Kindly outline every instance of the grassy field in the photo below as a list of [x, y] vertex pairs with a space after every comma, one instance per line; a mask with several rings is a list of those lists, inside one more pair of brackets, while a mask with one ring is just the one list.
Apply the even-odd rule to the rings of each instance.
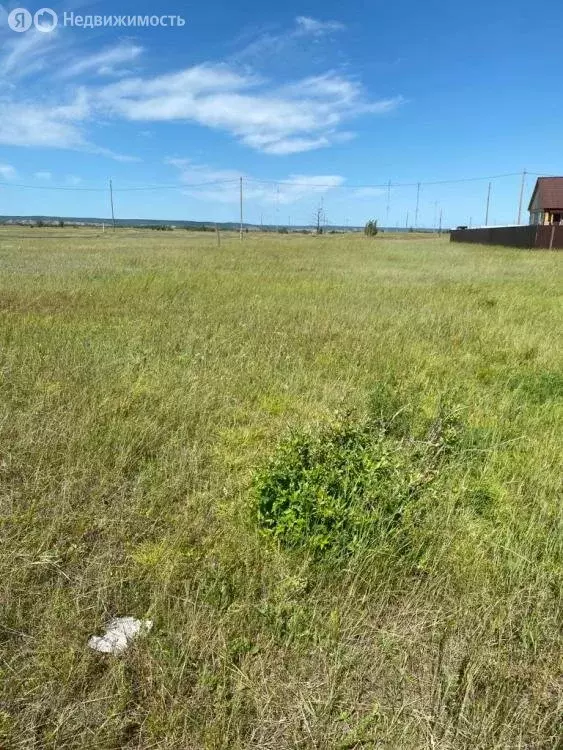
[[[444, 238], [248, 236], [243, 243], [226, 234], [219, 249], [212, 234], [18, 228], [0, 232], [0, 489], [1, 495], [0, 748], [290, 750], [559, 748], [563, 699], [560, 629], [562, 611], [561, 440], [563, 389], [561, 362], [561, 254], [451, 244]], [[363, 536], [347, 549], [314, 550], [302, 530], [303, 545], [264, 532], [256, 517], [256, 484], [290, 434], [322, 441], [333, 424], [363, 425], [375, 411], [403, 418], [401, 432], [377, 435], [375, 441], [393, 467], [384, 490], [390, 498], [409, 472], [408, 489], [385, 534]], [[117, 614], [153, 619], [154, 629], [119, 657], [88, 650], [87, 639]]]

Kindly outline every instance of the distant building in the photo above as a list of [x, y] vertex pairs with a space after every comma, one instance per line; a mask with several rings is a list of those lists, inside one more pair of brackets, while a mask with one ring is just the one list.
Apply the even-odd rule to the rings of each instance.
[[537, 181], [529, 206], [530, 220], [530, 225], [563, 225], [563, 177], [541, 177]]

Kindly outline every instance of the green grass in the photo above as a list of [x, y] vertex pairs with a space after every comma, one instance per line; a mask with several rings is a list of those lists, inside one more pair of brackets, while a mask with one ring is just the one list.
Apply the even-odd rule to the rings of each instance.
[[[561, 255], [452, 244], [438, 238], [248, 236], [243, 243], [226, 234], [219, 249], [214, 235], [123, 231], [103, 235], [89, 230], [18, 230], [0, 233], [0, 595], [0, 748], [233, 750], [390, 748], [456, 750], [559, 747], [563, 706], [561, 624], [562, 539], [560, 474], [563, 379], [561, 364]], [[290, 434], [322, 435], [340, 412], [361, 423], [382, 392], [426, 425], [445, 409], [463, 426], [464, 442], [444, 463], [424, 503], [402, 518], [401, 545], [365, 542], [347, 554], [319, 557], [302, 546], [284, 546], [256, 524], [253, 486]], [[85, 644], [110, 618], [121, 614], [154, 619], [153, 631], [118, 658], [92, 653]]]

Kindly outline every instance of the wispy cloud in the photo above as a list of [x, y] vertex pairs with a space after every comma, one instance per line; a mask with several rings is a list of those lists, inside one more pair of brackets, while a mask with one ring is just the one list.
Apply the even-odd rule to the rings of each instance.
[[244, 192], [246, 200], [265, 207], [296, 204], [302, 201], [310, 201], [312, 196], [328, 193], [344, 184], [344, 177], [337, 175], [308, 175], [292, 174], [277, 183], [263, 182], [249, 174], [233, 169], [217, 169], [204, 164], [198, 164], [188, 159], [170, 158], [164, 162], [178, 169], [180, 182], [185, 186], [185, 194], [197, 199], [225, 204], [236, 204], [239, 199], [239, 180], [242, 175], [245, 182]]
[[235, 54], [232, 59], [236, 62], [245, 62], [256, 63], [267, 57], [286, 55], [303, 47], [304, 37], [309, 37], [317, 41], [321, 38], [345, 30], [345, 25], [335, 20], [323, 21], [305, 16], [298, 16], [291, 27], [280, 31], [267, 30], [260, 33]]
[[15, 146], [25, 146], [59, 148], [68, 148], [72, 149], [86, 146], [86, 142], [80, 129], [75, 122], [80, 119], [73, 110], [73, 105], [55, 106], [47, 106], [34, 103], [0, 102], [0, 144]]
[[101, 155], [117, 161], [126, 162], [138, 161], [137, 157], [118, 153], [111, 149], [94, 144], [85, 135], [85, 125], [95, 114], [89, 101], [86, 90], [79, 90], [74, 100], [66, 104], [54, 106], [38, 103], [0, 102], [0, 144], [12, 146], [79, 150]]
[[[0, 100], [0, 144], [12, 146], [85, 150], [121, 160], [133, 158], [115, 153], [111, 150], [93, 144], [86, 134], [86, 126], [96, 121], [96, 114], [92, 106], [90, 91], [83, 85], [62, 86], [53, 84], [51, 79], [60, 77], [62, 70], [65, 76], [70, 77], [96, 72], [100, 74], [123, 61], [137, 58], [141, 53], [141, 48], [122, 43], [99, 54], [80, 58], [75, 55], [72, 40], [66, 39], [63, 44], [60, 29], [48, 34], [31, 30], [22, 35], [14, 34], [2, 28], [0, 32], [0, 77], [8, 91]], [[33, 78], [30, 83], [21, 84], [24, 78]], [[26, 90], [27, 96], [22, 98], [21, 90]]]
[[397, 107], [401, 102], [400, 98], [370, 102], [359, 83], [331, 71], [321, 76], [305, 78], [290, 85], [276, 87], [255, 76], [241, 74], [224, 65], [205, 65], [187, 69], [178, 73], [147, 79], [128, 79], [97, 90], [97, 101], [108, 114], [134, 121], [185, 121], [228, 132], [250, 148], [269, 154], [280, 155], [303, 152], [328, 146], [340, 139], [339, 127], [345, 122], [365, 113], [386, 113]]
[[95, 145], [96, 144], [86, 144], [84, 150], [90, 153], [96, 154], [107, 157], [115, 161], [123, 163], [134, 163], [142, 161], [139, 157], [133, 155], [120, 153], [108, 148]]
[[178, 170], [178, 176], [180, 183], [186, 186], [185, 194], [195, 198], [228, 204], [236, 201], [238, 193], [238, 184], [241, 173], [231, 169], [217, 169], [204, 164], [198, 164], [188, 159], [180, 158], [167, 158], [164, 163], [174, 167]]
[[18, 175], [14, 167], [10, 165], [0, 164], [0, 178], [4, 180], [8, 180], [13, 179]]
[[33, 177], [37, 180], [44, 181], [51, 181], [52, 177], [52, 176], [51, 172], [45, 171], [41, 171], [34, 173]]
[[0, 76], [8, 82], [17, 80], [49, 70], [48, 60], [53, 51], [58, 48], [60, 33], [56, 30], [49, 34], [42, 33], [34, 28], [23, 34], [12, 34], [8, 36], [5, 32], [2, 36], [0, 58]]
[[316, 37], [337, 32], [342, 31], [346, 28], [344, 24], [334, 20], [324, 21], [319, 20], [306, 16], [298, 16], [296, 19], [296, 28], [295, 33], [298, 35], [311, 35]]
[[[56, 31], [52, 35], [31, 31], [26, 35], [12, 35], [0, 49], [0, 71], [8, 84], [8, 92], [0, 101], [0, 145], [83, 150], [124, 161], [136, 160], [94, 142], [91, 131], [97, 125], [117, 120], [140, 123], [191, 123], [225, 133], [247, 147], [265, 154], [281, 156], [321, 149], [354, 138], [349, 123], [363, 115], [383, 115], [396, 109], [403, 101], [400, 96], [373, 100], [358, 80], [350, 75], [332, 70], [314, 76], [298, 77], [292, 82], [282, 84], [265, 77], [255, 70], [234, 62], [209, 62], [158, 75], [130, 73], [131, 64], [140, 64], [144, 48], [129, 42], [121, 42], [94, 54], [77, 55], [73, 40]], [[299, 16], [289, 31], [256, 43], [285, 44], [288, 38], [301, 46], [304, 35], [317, 39], [344, 29], [340, 22]], [[25, 99], [11, 80], [32, 75]], [[95, 79], [106, 76], [116, 76], [120, 79], [107, 83]]]
[[126, 43], [121, 43], [114, 47], [106, 49], [96, 54], [83, 57], [72, 64], [64, 68], [61, 73], [61, 77], [66, 78], [72, 78], [87, 74], [93, 74], [99, 76], [122, 76], [130, 72], [127, 67], [123, 68], [123, 65], [130, 65], [139, 59], [143, 52], [143, 48], [137, 45]]
[[59, 28], [47, 34], [33, 28], [24, 34], [7, 33], [0, 25], [0, 74], [8, 81], [15, 81], [44, 75], [67, 79], [79, 77], [108, 76], [117, 77], [131, 74], [131, 66], [138, 62], [144, 51], [144, 47], [128, 42], [120, 42], [99, 52], [91, 54], [83, 54], [82, 49], [77, 43], [76, 38]]

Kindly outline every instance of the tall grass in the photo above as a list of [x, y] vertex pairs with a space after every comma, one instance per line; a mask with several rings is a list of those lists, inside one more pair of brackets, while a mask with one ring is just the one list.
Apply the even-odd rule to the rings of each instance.
[[[266, 236], [226, 237], [218, 249], [214, 236], [124, 231], [97, 236], [94, 232], [49, 230], [52, 240], [18, 228], [0, 235], [0, 315], [1, 669], [0, 748], [314, 749], [411, 748], [555, 748], [560, 739], [562, 653], [560, 639], [562, 555], [560, 460], [563, 387], [560, 342], [561, 256], [449, 244], [442, 239]], [[280, 445], [294, 432], [322, 435], [336, 414], [395, 406], [377, 396], [383, 392], [426, 424], [445, 408], [461, 423], [467, 438], [442, 469], [425, 503], [408, 517], [408, 550], [363, 544], [347, 555], [320, 557], [302, 546], [287, 547], [262, 532], [253, 512], [253, 485]], [[154, 619], [154, 630], [119, 657], [89, 652], [86, 640], [116, 614]]]

